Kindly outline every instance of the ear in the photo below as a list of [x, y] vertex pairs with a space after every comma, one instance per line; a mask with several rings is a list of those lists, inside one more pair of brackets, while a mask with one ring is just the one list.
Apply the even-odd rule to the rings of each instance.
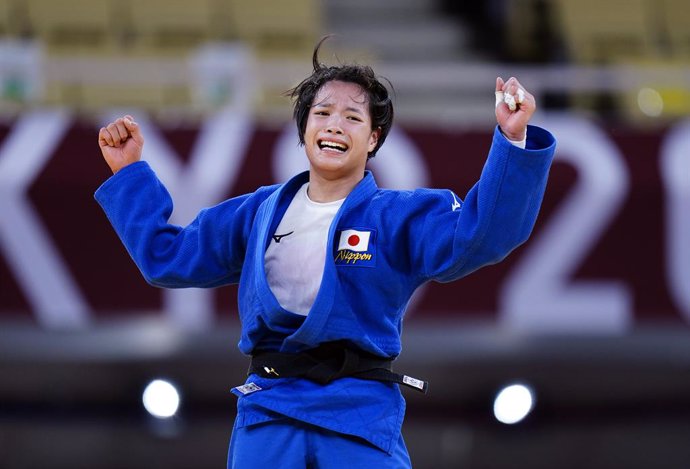
[[379, 126], [378, 128], [372, 131], [370, 135], [368, 149], [368, 153], [370, 153], [375, 149], [379, 139], [381, 133], [381, 129]]

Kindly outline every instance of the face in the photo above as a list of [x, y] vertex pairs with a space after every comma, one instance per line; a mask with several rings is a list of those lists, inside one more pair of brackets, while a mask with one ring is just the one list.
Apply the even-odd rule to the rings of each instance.
[[378, 129], [372, 130], [367, 94], [357, 84], [338, 81], [331, 81], [324, 84], [316, 94], [308, 115], [304, 137], [306, 153], [310, 163], [310, 170], [327, 180], [335, 180], [352, 179], [356, 181], [362, 178], [368, 155], [376, 146], [380, 132]]

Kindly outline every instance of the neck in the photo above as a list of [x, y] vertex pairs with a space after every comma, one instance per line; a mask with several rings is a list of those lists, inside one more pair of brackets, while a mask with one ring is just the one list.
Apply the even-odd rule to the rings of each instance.
[[363, 173], [358, 177], [356, 176], [343, 179], [344, 178], [329, 179], [311, 169], [309, 178], [308, 195], [312, 201], [320, 203], [326, 203], [346, 198], [353, 189], [364, 177]]

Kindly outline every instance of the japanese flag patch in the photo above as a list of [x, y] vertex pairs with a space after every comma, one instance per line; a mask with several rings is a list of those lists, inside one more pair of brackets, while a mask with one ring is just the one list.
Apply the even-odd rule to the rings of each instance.
[[352, 229], [341, 231], [341, 233], [338, 247], [338, 251], [346, 249], [357, 252], [367, 252], [371, 235], [371, 231], [360, 231]]
[[337, 250], [335, 257], [335, 261], [336, 265], [342, 265], [366, 267], [371, 267], [375, 266], [375, 247], [376, 231], [372, 230], [352, 229], [348, 229], [340, 232], [338, 239]]

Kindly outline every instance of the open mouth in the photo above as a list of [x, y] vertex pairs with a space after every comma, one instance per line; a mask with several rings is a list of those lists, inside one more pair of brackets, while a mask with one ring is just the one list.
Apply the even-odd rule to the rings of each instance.
[[345, 144], [337, 142], [325, 140], [321, 140], [317, 142], [320, 149], [322, 150], [326, 149], [335, 151], [340, 153], [344, 153], [348, 150], [348, 146]]

